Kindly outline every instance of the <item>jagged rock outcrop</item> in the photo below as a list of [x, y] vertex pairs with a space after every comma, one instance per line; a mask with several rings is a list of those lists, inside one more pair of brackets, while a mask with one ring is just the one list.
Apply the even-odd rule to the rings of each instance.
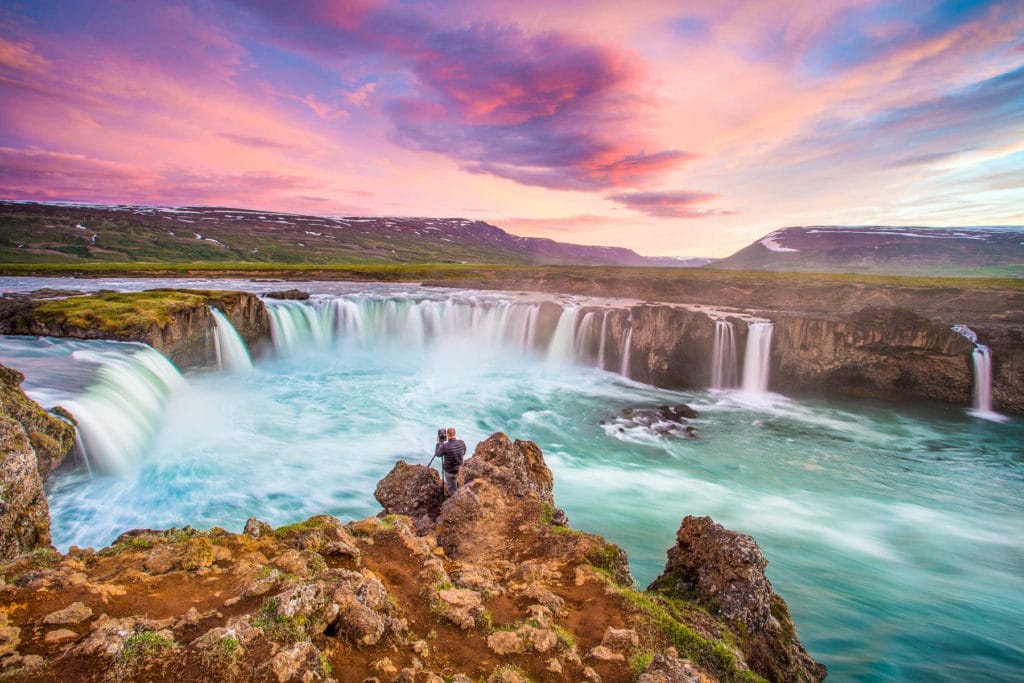
[[50, 546], [49, 510], [43, 487], [44, 481], [69, 453], [74, 443], [74, 428], [49, 414], [25, 395], [19, 386], [25, 377], [15, 370], [0, 366], [0, 561], [8, 560], [22, 553]]
[[[563, 680], [620, 683], [644, 682], [743, 680], [791, 680], [762, 667], [758, 652], [735, 653], [721, 638], [732, 622], [712, 619], [701, 608], [658, 593], [640, 595], [634, 588], [623, 551], [600, 538], [554, 524], [553, 477], [536, 445], [497, 433], [480, 444], [463, 469], [459, 491], [435, 508], [436, 499], [416, 500], [420, 486], [441, 486], [427, 467], [402, 463], [378, 485], [377, 494], [389, 514], [347, 524], [325, 515], [276, 529], [252, 517], [239, 535], [220, 529], [133, 530], [99, 553], [75, 548], [65, 557], [51, 551], [25, 555], [0, 566], [0, 604], [19, 604], [18, 610], [0, 610], [0, 673], [21, 681], [179, 680], [358, 681], [398, 682]], [[759, 597], [734, 595], [737, 614], [762, 613]], [[438, 522], [417, 530], [400, 508]], [[710, 544], [710, 554], [730, 567], [745, 560], [719, 556], [729, 550]]]
[[161, 352], [181, 369], [216, 365], [215, 326], [209, 307], [216, 307], [228, 318], [252, 353], [258, 356], [270, 340], [270, 320], [263, 303], [254, 293], [226, 291], [154, 289], [141, 292], [99, 292], [94, 294], [56, 298], [49, 291], [43, 298], [35, 294], [17, 295], [0, 305], [0, 333], [8, 334], [136, 341], [146, 343]]
[[747, 661], [757, 672], [771, 680], [801, 682], [821, 681], [825, 676], [825, 668], [812, 659], [798, 640], [788, 606], [774, 591], [764, 572], [767, 562], [755, 540], [749, 536], [726, 529], [708, 517], [686, 516], [676, 534], [677, 544], [668, 551], [668, 560], [663, 574], [651, 584], [650, 589], [672, 595], [696, 599], [727, 620], [741, 624], [741, 643]]

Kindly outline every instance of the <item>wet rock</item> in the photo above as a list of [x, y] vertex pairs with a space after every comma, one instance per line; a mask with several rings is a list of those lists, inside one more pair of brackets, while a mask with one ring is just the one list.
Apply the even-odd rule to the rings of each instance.
[[676, 421], [680, 421], [684, 419], [694, 419], [698, 417], [697, 412], [689, 406], [684, 404], [673, 406], [663, 405], [658, 407], [659, 413], [666, 419]]
[[441, 477], [435, 468], [399, 461], [388, 474], [378, 483], [374, 495], [383, 508], [386, 514], [405, 515], [413, 519], [418, 532], [425, 533], [432, 528], [437, 517], [444, 499]]
[[292, 289], [273, 291], [263, 294], [264, 297], [273, 299], [284, 300], [308, 300], [310, 297], [310, 293], [294, 288]]
[[75, 602], [65, 608], [48, 614], [43, 618], [43, 623], [48, 624], [60, 625], [67, 624], [77, 624], [87, 619], [92, 616], [92, 609], [80, 602]]

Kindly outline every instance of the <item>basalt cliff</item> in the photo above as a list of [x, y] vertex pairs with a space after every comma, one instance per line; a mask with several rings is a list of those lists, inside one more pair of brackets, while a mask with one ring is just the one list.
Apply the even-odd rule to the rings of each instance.
[[821, 681], [826, 671], [801, 647], [786, 604], [764, 576], [765, 559], [752, 538], [724, 529], [707, 518], [685, 518], [663, 574], [646, 592], [635, 589], [624, 552], [601, 538], [572, 529], [552, 498], [553, 478], [537, 445], [496, 434], [478, 445], [460, 473], [458, 492], [444, 500], [437, 470], [399, 462], [375, 491], [384, 508], [379, 516], [346, 524], [326, 515], [276, 529], [252, 517], [241, 534], [219, 529], [130, 530], [100, 552], [74, 547], [63, 556], [45, 544], [0, 566], [0, 679], [23, 681], [312, 681], [415, 682], [638, 681], [645, 683], [736, 681]]

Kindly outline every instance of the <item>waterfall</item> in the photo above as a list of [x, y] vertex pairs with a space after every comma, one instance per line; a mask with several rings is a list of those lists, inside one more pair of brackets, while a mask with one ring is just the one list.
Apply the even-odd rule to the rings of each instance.
[[961, 325], [952, 326], [952, 330], [967, 338], [975, 346], [972, 355], [974, 382], [973, 391], [973, 402], [971, 414], [977, 417], [997, 421], [1003, 421], [1007, 418], [992, 410], [992, 374], [991, 351], [986, 345], [980, 344], [976, 332], [968, 327]]
[[765, 393], [768, 389], [770, 366], [770, 353], [771, 341], [774, 325], [770, 322], [750, 322], [748, 326], [748, 335], [745, 352], [742, 385], [743, 391], [750, 393]]
[[271, 325], [271, 336], [276, 350], [283, 353], [293, 352], [299, 345], [323, 343], [333, 335], [332, 330], [335, 324], [336, 310], [328, 308], [320, 310], [309, 304], [286, 300], [286, 301], [265, 302]]
[[252, 369], [252, 361], [243, 341], [232, 324], [218, 309], [211, 307], [210, 311], [214, 319], [216, 331], [215, 340], [218, 362], [221, 369], [234, 372], [241, 371], [247, 371]]
[[[366, 348], [390, 340], [400, 340], [402, 344], [416, 348], [425, 348], [437, 342], [472, 340], [488, 346], [503, 345], [527, 351], [535, 346], [540, 304], [528, 304], [504, 301], [447, 300], [345, 296], [316, 302], [265, 300], [270, 317], [272, 341], [278, 354], [286, 355], [308, 346], [326, 347], [332, 343], [351, 344]], [[571, 353], [572, 337], [568, 341]]]
[[565, 307], [559, 319], [548, 350], [548, 358], [553, 361], [568, 362], [574, 360], [574, 347], [576, 320], [579, 309], [574, 307]]
[[600, 369], [605, 370], [606, 368], [606, 360], [605, 356], [606, 350], [606, 339], [608, 315], [608, 311], [605, 311], [602, 318], [602, 323], [600, 331], [600, 337], [598, 355], [598, 364]]
[[573, 357], [576, 362], [589, 365], [592, 361], [593, 357], [593, 346], [594, 326], [595, 312], [587, 312], [583, 317], [576, 331], [573, 342]]
[[718, 390], [735, 387], [737, 383], [737, 357], [733, 324], [729, 321], [717, 320], [715, 326], [712, 360], [712, 379], [711, 388]]
[[129, 355], [81, 350], [71, 354], [74, 359], [100, 364], [94, 383], [79, 397], [61, 400], [61, 404], [75, 417], [82, 452], [90, 468], [101, 471], [112, 471], [122, 469], [136, 460], [145, 449], [158, 427], [163, 410], [172, 393], [184, 386], [185, 381], [175, 367], [161, 353], [144, 346], [139, 352]]
[[623, 345], [623, 352], [620, 370], [620, 373], [623, 377], [630, 378], [630, 367], [632, 338], [632, 329], [631, 325], [628, 329]]
[[983, 413], [992, 413], [991, 398], [991, 357], [989, 347], [978, 344], [972, 354], [974, 370], [974, 400], [973, 407], [975, 411]]

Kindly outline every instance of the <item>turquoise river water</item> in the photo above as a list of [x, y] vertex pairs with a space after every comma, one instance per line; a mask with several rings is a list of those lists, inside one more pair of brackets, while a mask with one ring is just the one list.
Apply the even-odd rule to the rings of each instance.
[[[88, 462], [61, 468], [48, 482], [55, 545], [101, 547], [129, 528], [216, 525], [238, 532], [250, 515], [280, 526], [324, 511], [348, 521], [377, 513], [374, 487], [398, 459], [427, 464], [436, 428], [454, 424], [470, 446], [496, 431], [538, 442], [556, 478], [555, 498], [573, 526], [603, 535], [627, 550], [636, 579], [644, 586], [658, 575], [683, 515], [705, 515], [756, 538], [769, 561], [768, 576], [792, 609], [802, 641], [836, 681], [1024, 681], [1024, 422], [980, 420], [960, 408], [934, 404], [890, 404], [731, 390], [678, 392], [655, 389], [580, 362], [581, 353], [553, 338], [545, 346], [529, 339], [531, 304], [504, 295], [379, 286], [323, 284], [312, 303], [271, 303], [278, 351], [249, 365], [225, 360], [225, 369], [180, 376], [158, 353], [138, 344], [0, 337], [0, 361], [27, 373], [26, 390], [49, 408], [60, 403], [87, 417], [82, 436]], [[697, 410], [698, 439], [622, 418], [623, 410], [686, 402]], [[0, 279], [4, 292], [70, 282]], [[133, 289], [167, 282], [95, 281], [87, 285]], [[218, 288], [267, 289], [265, 284], [220, 282]]]

